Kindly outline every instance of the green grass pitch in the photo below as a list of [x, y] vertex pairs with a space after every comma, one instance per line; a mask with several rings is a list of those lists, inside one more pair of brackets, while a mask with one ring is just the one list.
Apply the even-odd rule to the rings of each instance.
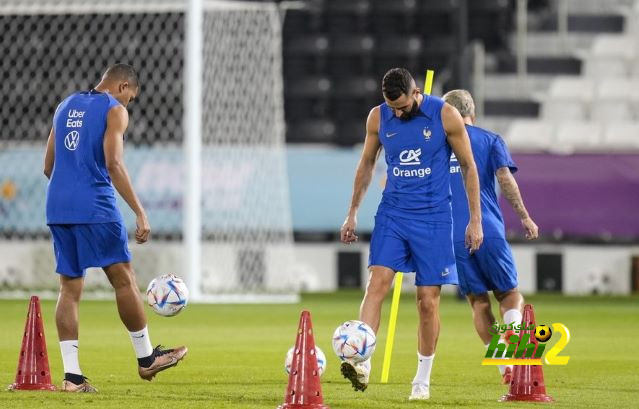
[[[402, 295], [389, 384], [379, 384], [390, 298], [386, 302], [373, 363], [372, 383], [365, 393], [354, 392], [340, 374], [338, 360], [332, 351], [330, 340], [333, 330], [343, 321], [356, 317], [362, 292], [342, 292], [334, 294], [306, 295], [298, 305], [191, 305], [177, 317], [163, 319], [148, 310], [150, 332], [153, 342], [167, 345], [186, 344], [190, 354], [176, 367], [160, 374], [151, 383], [138, 379], [131, 341], [118, 318], [114, 301], [84, 301], [81, 305], [80, 359], [83, 371], [100, 390], [99, 394], [65, 394], [58, 392], [0, 392], [0, 408], [111, 408], [126, 409], [149, 408], [275, 408], [283, 402], [287, 380], [283, 367], [285, 353], [294, 342], [300, 311], [307, 308], [312, 314], [316, 342], [327, 354], [328, 364], [322, 383], [325, 403], [334, 409], [435, 407], [458, 408], [480, 408], [532, 407], [530, 403], [506, 404], [496, 402], [508, 389], [502, 385], [496, 368], [480, 365], [485, 350], [474, 331], [468, 305], [451, 297], [444, 297], [441, 306], [442, 328], [432, 375], [431, 398], [429, 402], [409, 402], [410, 384], [416, 368], [416, 313], [413, 294]], [[541, 295], [527, 298], [535, 305], [537, 324], [564, 323], [571, 332], [571, 341], [561, 354], [571, 356], [568, 366], [543, 366], [547, 392], [557, 400], [551, 406], [561, 408], [637, 408], [639, 392], [639, 297], [573, 297]], [[4, 389], [14, 379], [28, 301], [0, 301], [3, 318], [0, 342], [0, 383]], [[62, 378], [62, 366], [53, 317], [54, 301], [44, 301], [42, 305], [53, 381], [58, 386]]]

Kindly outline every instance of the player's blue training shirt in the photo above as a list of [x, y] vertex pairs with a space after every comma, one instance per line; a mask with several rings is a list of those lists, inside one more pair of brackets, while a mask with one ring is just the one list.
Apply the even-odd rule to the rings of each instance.
[[[471, 146], [479, 177], [483, 233], [485, 238], [505, 238], [504, 222], [498, 202], [495, 184], [495, 172], [502, 167], [508, 167], [512, 173], [516, 172], [517, 168], [502, 138], [498, 135], [478, 127], [465, 125], [470, 138]], [[453, 219], [453, 234], [454, 242], [464, 242], [465, 232], [470, 217], [467, 199], [459, 163], [453, 154], [450, 159], [450, 164]]]
[[387, 180], [382, 199], [377, 213], [407, 218], [426, 218], [433, 221], [450, 221], [450, 184], [449, 161], [451, 150], [441, 119], [441, 111], [444, 101], [437, 97], [424, 95], [419, 111], [411, 120], [403, 120], [395, 116], [391, 108], [386, 103], [380, 104], [380, 122], [378, 138], [384, 148], [387, 167]]
[[47, 224], [86, 224], [116, 222], [123, 220], [116, 204], [115, 192], [105, 164], [103, 141], [106, 128], [107, 114], [111, 108], [120, 103], [109, 94], [92, 90], [72, 94], [59, 105], [54, 115], [53, 128], [55, 143], [55, 153], [54, 166], [47, 189], [46, 210]]

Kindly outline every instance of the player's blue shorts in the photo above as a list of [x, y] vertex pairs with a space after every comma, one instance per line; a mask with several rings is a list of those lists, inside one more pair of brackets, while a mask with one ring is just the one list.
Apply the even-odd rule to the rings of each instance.
[[463, 242], [455, 242], [455, 252], [459, 277], [459, 284], [462, 294], [482, 294], [493, 290], [506, 291], [517, 287], [518, 283], [516, 270], [510, 246], [506, 240], [501, 238], [485, 238], [479, 250], [471, 255]]
[[378, 213], [375, 218], [375, 224], [370, 245], [369, 266], [378, 265], [390, 268], [396, 272], [416, 272], [415, 286], [431, 286], [458, 283], [452, 237], [452, 223], [444, 222], [435, 222], [401, 218]]
[[53, 240], [54, 252], [56, 259], [56, 272], [69, 277], [84, 277], [85, 269], [89, 267], [105, 267], [117, 263], [128, 262], [132, 259], [128, 247], [128, 238], [126, 228], [122, 222], [112, 222], [110, 223], [84, 224], [55, 224], [49, 225]]

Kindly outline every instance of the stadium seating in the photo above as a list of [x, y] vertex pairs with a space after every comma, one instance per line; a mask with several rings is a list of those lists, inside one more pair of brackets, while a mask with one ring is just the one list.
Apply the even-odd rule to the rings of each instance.
[[551, 151], [559, 153], [590, 152], [601, 150], [602, 140], [602, 125], [598, 122], [588, 122], [582, 121], [574, 122], [564, 121], [557, 126], [555, 142], [551, 146]]
[[[403, 66], [418, 74], [429, 68], [441, 73], [456, 59], [459, 52], [458, 14], [461, 3], [456, 0], [429, 1], [411, 0], [317, 0], [307, 2], [304, 8], [287, 10], [284, 22], [283, 40], [285, 89], [285, 113], [288, 126], [287, 142], [318, 142], [333, 138], [333, 142], [340, 145], [356, 144], [362, 141], [362, 128], [371, 107], [382, 101], [380, 86], [382, 76], [390, 68]], [[468, 37], [482, 39], [491, 50], [503, 43], [505, 31], [494, 31], [495, 24], [507, 23], [512, 12], [508, 0], [489, 0], [480, 2], [468, 2], [468, 12], [473, 15]], [[325, 132], [327, 123], [335, 124], [334, 132]], [[304, 134], [295, 135], [298, 130]]]
[[290, 142], [319, 143], [332, 143], [335, 137], [336, 127], [332, 121], [323, 119], [307, 119], [309, 120], [298, 122], [294, 122], [287, 125], [287, 134]]
[[503, 136], [511, 150], [521, 152], [540, 152], [549, 151], [554, 141], [554, 133], [553, 125], [549, 122], [544, 122], [536, 120], [525, 120], [522, 119], [513, 121], [506, 132]]
[[637, 54], [635, 38], [627, 35], [602, 35], [596, 37], [593, 44], [590, 55], [586, 58], [585, 69], [586, 76], [598, 77], [625, 76], [632, 74], [632, 67], [631, 62]]
[[604, 134], [603, 145], [606, 150], [618, 150], [624, 152], [639, 150], [639, 122], [613, 122], [607, 126]]
[[[498, 121], [508, 124], [505, 136], [514, 152], [549, 151], [563, 153], [604, 151], [619, 152], [639, 152], [639, 126], [639, 102], [639, 41], [632, 33], [632, 27], [639, 25], [639, 2], [632, 0], [612, 0], [604, 3], [596, 0], [568, 0], [568, 35], [563, 38], [558, 35], [555, 24], [540, 24], [538, 28], [548, 31], [530, 31], [527, 38], [528, 56], [528, 72], [538, 72], [530, 66], [531, 56], [549, 61], [559, 58], [576, 57], [583, 63], [579, 72], [568, 75], [561, 74], [564, 70], [557, 66], [537, 75], [529, 75], [526, 84], [519, 82], [519, 78], [508, 73], [490, 73], [485, 85], [487, 99], [486, 106], [505, 97], [513, 103], [521, 103], [527, 100], [537, 101], [540, 105], [539, 119], [517, 119], [527, 115], [518, 112], [513, 118], [513, 112], [504, 107], [497, 106], [498, 110], [484, 110], [495, 117], [486, 120], [493, 126], [499, 127]], [[517, 46], [514, 34], [509, 46], [513, 49]], [[501, 69], [508, 67], [502, 58]], [[511, 89], [504, 93], [502, 89]]]

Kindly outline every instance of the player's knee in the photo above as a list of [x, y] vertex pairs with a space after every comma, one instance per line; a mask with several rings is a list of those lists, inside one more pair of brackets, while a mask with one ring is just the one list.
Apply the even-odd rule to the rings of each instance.
[[133, 288], [137, 288], [137, 285], [133, 271], [124, 270], [116, 275], [111, 276], [110, 279], [112, 286], [115, 290], [133, 287]]
[[70, 301], [79, 302], [81, 295], [82, 291], [81, 287], [65, 285], [61, 285], [59, 290], [61, 298]]
[[371, 278], [367, 284], [366, 295], [369, 297], [380, 298], [384, 298], [388, 290], [388, 286], [381, 280]]
[[439, 305], [439, 297], [418, 297], [417, 302], [417, 306], [419, 314], [423, 316], [429, 316], [438, 313]]
[[513, 288], [505, 291], [495, 290], [493, 292], [494, 294], [496, 299], [500, 302], [504, 300], [509, 297], [519, 297], [523, 298], [519, 292], [518, 288]]
[[482, 294], [478, 295], [472, 294], [467, 297], [471, 306], [474, 311], [483, 310], [490, 310], [491, 308], [490, 299], [488, 294]]
[[384, 298], [386, 295], [392, 283], [393, 277], [382, 274], [378, 274], [371, 272], [367, 286], [367, 295], [380, 298]]

